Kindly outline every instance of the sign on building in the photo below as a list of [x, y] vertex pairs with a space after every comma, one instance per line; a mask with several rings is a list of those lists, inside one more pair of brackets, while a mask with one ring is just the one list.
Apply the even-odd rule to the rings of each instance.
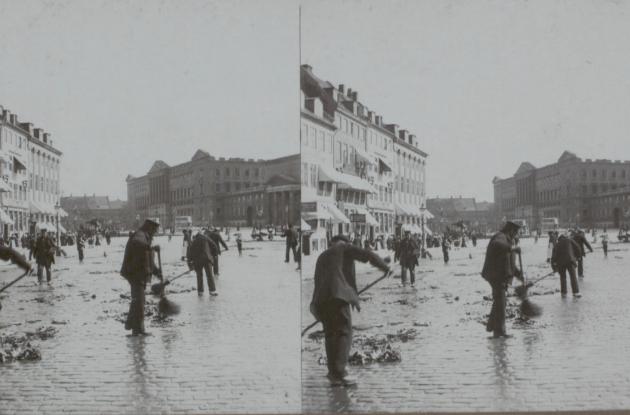
[[317, 202], [305, 202], [301, 204], [301, 212], [317, 212]]
[[353, 213], [351, 215], [351, 222], [360, 223], [366, 223], [366, 216], [365, 214]]

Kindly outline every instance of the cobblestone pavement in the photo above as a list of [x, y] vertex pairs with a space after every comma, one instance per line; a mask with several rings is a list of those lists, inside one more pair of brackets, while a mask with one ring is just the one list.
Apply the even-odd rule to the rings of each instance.
[[[219, 297], [197, 296], [194, 272], [172, 283], [168, 298], [181, 306], [181, 313], [169, 321], [158, 322], [147, 316], [146, 322], [150, 337], [130, 337], [118, 318], [129, 309], [129, 286], [119, 273], [126, 238], [114, 238], [111, 246], [87, 248], [85, 263], [79, 266], [75, 247], [66, 247], [69, 256], [54, 266], [53, 285], [39, 287], [34, 276], [23, 280], [1, 295], [3, 308], [0, 312], [0, 335], [17, 334], [52, 325], [58, 332], [52, 339], [35, 341], [42, 354], [41, 361], [0, 364], [0, 414], [29, 413], [45, 414], [60, 413], [100, 414], [111, 413], [180, 413], [297, 412], [300, 408], [300, 345], [298, 336], [299, 324], [299, 276], [294, 264], [284, 264], [284, 241], [245, 242], [243, 256], [239, 259], [233, 240], [228, 251], [221, 256], [221, 274], [217, 281]], [[180, 259], [181, 235], [170, 242], [163, 236], [155, 241], [163, 247], [164, 277], [176, 275], [186, 269]], [[20, 274], [15, 268], [4, 266], [0, 272], [0, 287]], [[146, 300], [157, 301], [148, 294]]]
[[[611, 243], [606, 260], [599, 244], [594, 245], [595, 252], [585, 258], [585, 279], [579, 281], [583, 298], [561, 298], [557, 274], [529, 289], [530, 300], [543, 308], [543, 315], [536, 320], [520, 321], [514, 317], [508, 320], [509, 339], [490, 339], [483, 324], [490, 309], [491, 288], [480, 276], [487, 241], [481, 241], [477, 248], [453, 250], [451, 263], [444, 266], [440, 249], [432, 249], [433, 259], [422, 261], [416, 289], [400, 286], [400, 279], [387, 279], [364, 294], [361, 313], [353, 312], [354, 336], [386, 334], [396, 334], [399, 330], [414, 329], [417, 333], [414, 339], [393, 343], [403, 357], [400, 362], [350, 366], [360, 384], [353, 388], [331, 387], [326, 382], [326, 366], [317, 362], [325, 352], [321, 341], [304, 336], [302, 347], [303, 410], [307, 412], [426, 411], [494, 411], [616, 409], [630, 408], [630, 331], [628, 260], [630, 244]], [[545, 262], [547, 239], [542, 239], [536, 244], [529, 238], [523, 241], [523, 259], [527, 277], [531, 280], [551, 270]], [[315, 256], [304, 258], [302, 305], [302, 322], [303, 328], [314, 319], [307, 310], [312, 292]], [[380, 275], [380, 271], [361, 265], [357, 267], [359, 288]], [[519, 301], [511, 296], [508, 309], [517, 312]]]

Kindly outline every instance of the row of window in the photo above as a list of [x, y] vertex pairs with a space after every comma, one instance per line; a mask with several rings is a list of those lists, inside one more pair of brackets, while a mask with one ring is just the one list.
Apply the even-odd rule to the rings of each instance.
[[[614, 170], [601, 169], [599, 172], [599, 177], [606, 179], [608, 175], [612, 178], [617, 178], [618, 175], [617, 170], [613, 169]], [[598, 178], [598, 169], [591, 169], [591, 178]], [[626, 170], [619, 170], [619, 177], [626, 178], [627, 176]], [[584, 179], [587, 177], [587, 170], [582, 168], [581, 173], [581, 178]]]
[[[226, 177], [230, 177], [232, 173], [236, 177], [240, 177], [241, 169], [238, 167], [229, 168], [231, 167], [224, 167], [224, 174]], [[253, 169], [252, 173], [253, 177], [260, 177], [260, 168], [257, 167]], [[247, 168], [243, 170], [243, 177], [250, 177], [250, 170], [251, 169]], [[220, 178], [221, 174], [221, 169], [216, 167], [215, 172], [215, 176]]]

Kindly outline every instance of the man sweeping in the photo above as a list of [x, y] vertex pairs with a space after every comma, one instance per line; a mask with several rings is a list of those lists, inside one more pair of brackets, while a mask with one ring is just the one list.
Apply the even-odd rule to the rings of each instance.
[[352, 342], [352, 324], [350, 306], [360, 312], [360, 302], [356, 283], [355, 266], [355, 261], [366, 262], [384, 271], [389, 271], [389, 266], [376, 254], [368, 250], [352, 245], [349, 238], [344, 235], [337, 235], [330, 239], [330, 247], [319, 256], [316, 263], [314, 281], [314, 290], [310, 310], [317, 320], [322, 322], [325, 335], [325, 342], [328, 370], [328, 377], [332, 386], [348, 386], [356, 384], [356, 380], [347, 374], [346, 367]]
[[572, 232], [571, 237], [577, 244], [580, 250], [577, 260], [577, 269], [579, 278], [584, 278], [584, 272], [583, 261], [586, 254], [586, 249], [587, 247], [592, 254], [593, 250], [586, 238], [583, 230], [577, 229]]
[[223, 246], [225, 251], [227, 251], [228, 247], [223, 239], [220, 234], [217, 228], [212, 228], [203, 233], [214, 242], [218, 249], [216, 254], [213, 259], [213, 271], [215, 276], [219, 276], [219, 257], [221, 254], [221, 246]]
[[132, 330], [132, 336], [143, 335], [148, 335], [144, 326], [144, 317], [145, 295], [146, 285], [150, 280], [153, 273], [162, 279], [159, 268], [155, 265], [153, 257], [153, 252], [159, 250], [159, 246], [152, 246], [152, 240], [159, 227], [159, 223], [148, 218], [139, 229], [131, 235], [126, 245], [120, 274], [129, 282], [131, 291], [131, 301], [129, 311], [125, 325], [125, 330]]
[[404, 232], [404, 237], [400, 243], [399, 247], [400, 253], [399, 255], [401, 268], [401, 282], [404, 287], [407, 282], [407, 272], [409, 272], [411, 286], [413, 287], [415, 283], [415, 268], [418, 264], [419, 247], [415, 240], [411, 238], [410, 231], [408, 230]]
[[493, 338], [509, 337], [506, 332], [505, 324], [506, 304], [506, 293], [508, 286], [514, 276], [521, 278], [521, 271], [516, 268], [514, 254], [520, 253], [520, 247], [515, 246], [515, 240], [518, 234], [519, 225], [513, 222], [508, 221], [499, 232], [494, 235], [488, 243], [484, 265], [481, 273], [483, 278], [491, 285], [492, 291], [493, 302], [488, 322], [487, 321], [486, 330], [493, 333]]
[[187, 258], [192, 264], [197, 276], [197, 290], [199, 295], [203, 295], [204, 289], [203, 274], [205, 270], [209, 292], [211, 296], [216, 296], [218, 295], [215, 284], [213, 272], [213, 263], [214, 259], [218, 254], [218, 248], [214, 242], [202, 233], [200, 231], [194, 238], [188, 249]]

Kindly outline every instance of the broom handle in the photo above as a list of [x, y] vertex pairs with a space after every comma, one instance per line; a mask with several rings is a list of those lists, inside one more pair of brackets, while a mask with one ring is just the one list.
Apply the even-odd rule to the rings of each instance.
[[0, 287], [0, 292], [2, 292], [4, 291], [17, 282], [31, 273], [31, 270], [27, 270], [27, 271], [17, 278], [1, 288]]
[[[362, 294], [363, 293], [375, 285], [382, 280], [389, 276], [390, 272], [389, 270], [384, 273], [384, 275], [378, 278], [369, 284], [359, 291], [358, 290], [358, 295]], [[318, 323], [319, 323], [319, 320], [316, 320], [304, 329], [301, 334], [302, 337], [312, 328]]]
[[522, 263], [522, 259], [521, 252], [519, 252], [518, 255], [519, 263], [519, 267], [521, 272], [522, 280], [522, 285], [526, 285], [526, 280], [524, 272]]

